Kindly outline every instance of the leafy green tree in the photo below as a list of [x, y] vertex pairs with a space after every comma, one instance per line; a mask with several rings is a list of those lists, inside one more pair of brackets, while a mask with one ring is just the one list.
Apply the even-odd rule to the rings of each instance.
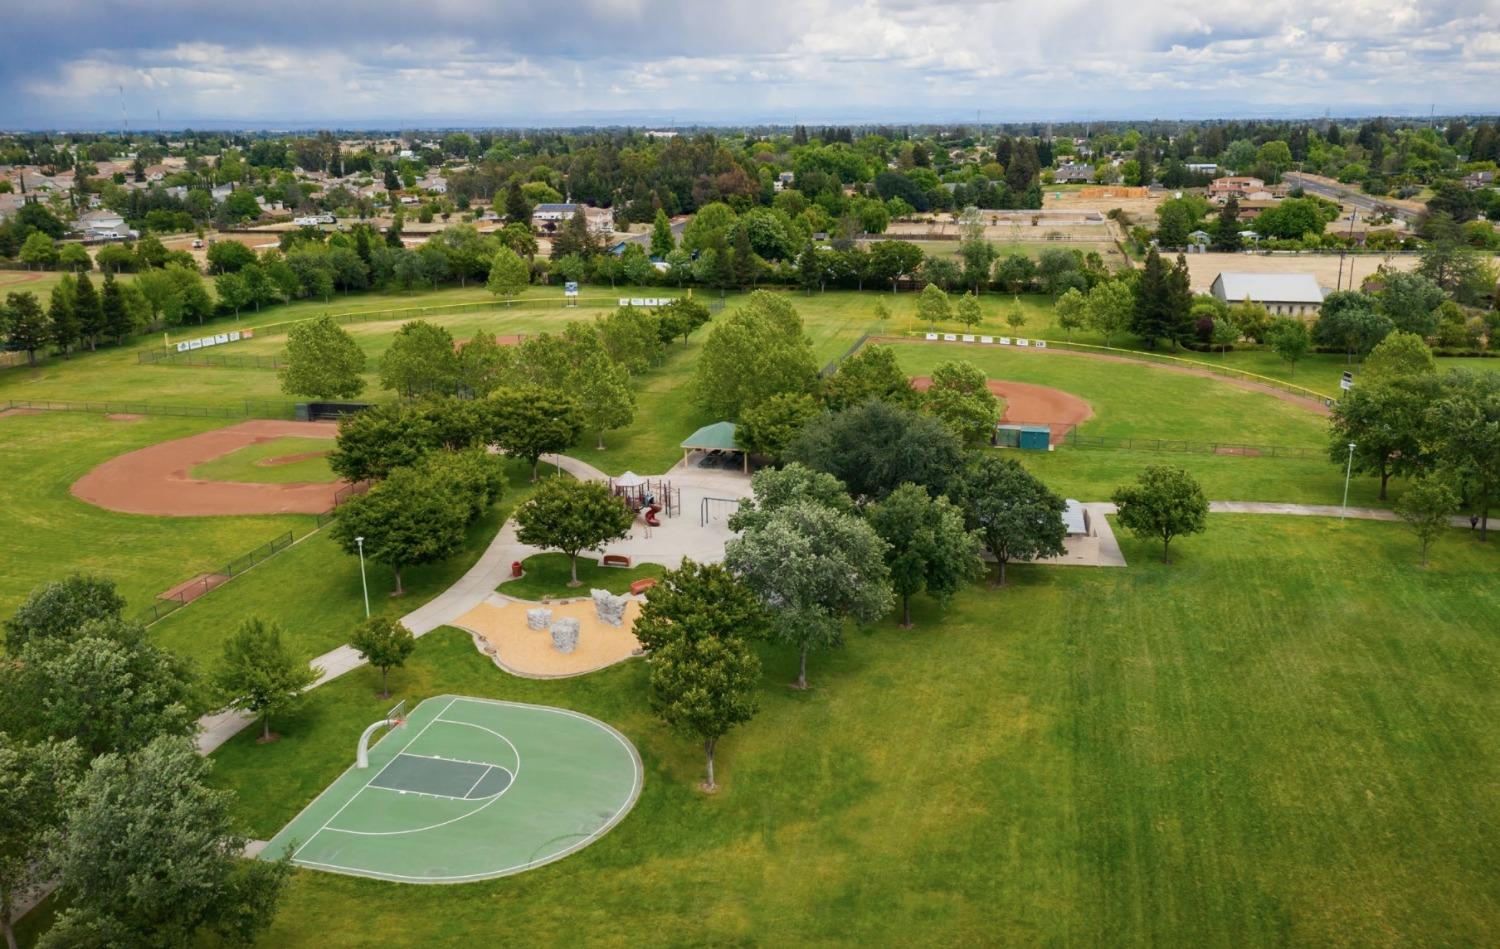
[[955, 308], [955, 314], [957, 321], [966, 326], [971, 327], [978, 325], [982, 319], [982, 314], [979, 302], [972, 292], [967, 292], [960, 298]]
[[481, 399], [486, 397], [505, 381], [515, 364], [514, 347], [500, 346], [494, 334], [480, 330], [460, 348], [458, 355], [460, 388], [472, 397]]
[[947, 293], [935, 283], [928, 283], [919, 294], [917, 305], [917, 314], [919, 319], [927, 323], [930, 329], [939, 323], [948, 321], [952, 316], [952, 310]]
[[1104, 336], [1106, 346], [1112, 346], [1113, 337], [1129, 328], [1134, 315], [1135, 297], [1130, 284], [1124, 280], [1107, 280], [1098, 284], [1089, 291], [1087, 298], [1086, 320], [1089, 327]]
[[46, 234], [39, 231], [34, 231], [24, 239], [18, 255], [19, 259], [26, 264], [28, 270], [35, 269], [46, 269], [57, 263], [58, 255], [54, 240]]
[[1390, 334], [1372, 349], [1366, 360], [1360, 381], [1361, 385], [1394, 384], [1404, 380], [1437, 376], [1437, 361], [1421, 336], [1398, 329]]
[[811, 421], [787, 450], [786, 458], [833, 475], [845, 484], [855, 499], [879, 500], [907, 481], [925, 486], [932, 494], [942, 494], [962, 462], [961, 441], [941, 421], [906, 408], [873, 401], [835, 413], [827, 413]]
[[277, 739], [270, 729], [271, 718], [288, 710], [299, 700], [303, 691], [314, 684], [321, 673], [320, 669], [296, 658], [285, 644], [279, 624], [252, 617], [244, 620], [235, 632], [225, 641], [222, 657], [214, 677], [215, 686], [229, 697], [229, 705], [259, 719], [262, 725], [261, 744]]
[[657, 209], [653, 223], [653, 227], [650, 245], [650, 253], [653, 258], [664, 259], [676, 249], [676, 241], [673, 235], [669, 219], [662, 209]]
[[1064, 292], [1053, 307], [1058, 325], [1065, 330], [1068, 340], [1071, 341], [1073, 331], [1086, 325], [1088, 314], [1088, 299], [1085, 293], [1074, 287]]
[[1362, 356], [1368, 353], [1394, 329], [1389, 318], [1374, 309], [1372, 299], [1361, 292], [1336, 291], [1325, 298], [1313, 330], [1314, 340], [1322, 345], [1344, 347], [1351, 362], [1356, 355]]
[[95, 575], [75, 573], [62, 580], [49, 582], [33, 590], [11, 618], [3, 623], [6, 651], [11, 655], [17, 655], [32, 641], [63, 638], [93, 620], [119, 620], [126, 602], [116, 591], [114, 581]]
[[517, 538], [521, 543], [561, 551], [570, 558], [570, 588], [582, 585], [577, 577], [576, 560], [581, 550], [602, 548], [606, 543], [627, 537], [634, 522], [634, 513], [602, 483], [555, 478], [544, 482], [516, 512]]
[[128, 310], [121, 286], [115, 279], [114, 275], [107, 273], [104, 278], [101, 294], [101, 305], [104, 317], [103, 333], [113, 337], [117, 344], [122, 344], [134, 329], [132, 314]]
[[1248, 297], [1228, 309], [1228, 318], [1234, 323], [1242, 337], [1260, 342], [1268, 342], [1267, 335], [1271, 325], [1271, 316], [1263, 305], [1251, 301]]
[[4, 331], [6, 344], [11, 349], [26, 352], [29, 365], [36, 365], [36, 351], [46, 345], [49, 337], [47, 317], [34, 294], [27, 292], [11, 292], [7, 294], [5, 306], [0, 309], [0, 330]]
[[40, 878], [49, 839], [62, 825], [67, 795], [81, 767], [81, 757], [75, 744], [49, 741], [32, 744], [19, 741], [0, 730], [0, 798], [6, 805], [0, 809], [0, 929], [4, 934], [8, 949], [16, 949], [18, 942], [13, 928], [18, 899], [30, 888], [45, 881]]
[[92, 270], [92, 261], [86, 249], [81, 244], [71, 243], [65, 243], [59, 249], [57, 262], [59, 267], [72, 272]]
[[333, 317], [325, 316], [296, 323], [288, 330], [285, 362], [278, 372], [282, 391], [288, 394], [306, 396], [318, 399], [349, 399], [358, 396], [364, 389], [365, 354], [348, 332], [341, 327]]
[[169, 264], [164, 270], [174, 282], [175, 288], [172, 298], [175, 302], [176, 310], [176, 322], [181, 323], [196, 319], [200, 326], [214, 313], [214, 302], [203, 282], [202, 277], [196, 269], [178, 264]]
[[[631, 374], [643, 373], [663, 358], [669, 339], [663, 339], [667, 331], [664, 317], [645, 309], [628, 306], [596, 319], [594, 324], [604, 351], [612, 361], [622, 366]], [[689, 311], [673, 309], [671, 318], [673, 333], [679, 328], [678, 320], [690, 320], [695, 318]], [[524, 342], [522, 348], [522, 363], [528, 362], [529, 348]], [[547, 384], [545, 379], [534, 379], [539, 384]], [[532, 343], [540, 337], [528, 338], [527, 343]]]
[[1267, 334], [1267, 340], [1273, 351], [1291, 367], [1291, 371], [1294, 375], [1296, 363], [1305, 357], [1312, 347], [1312, 338], [1307, 326], [1302, 320], [1289, 317], [1277, 317], [1271, 324]]
[[655, 314], [658, 318], [659, 334], [664, 343], [669, 343], [673, 340], [680, 337], [686, 347], [690, 335], [711, 320], [711, 314], [707, 307], [696, 299], [684, 297], [656, 309]]
[[1177, 266], [1168, 266], [1154, 248], [1150, 250], [1135, 287], [1133, 312], [1129, 328], [1143, 339], [1151, 349], [1164, 340], [1176, 345], [1187, 337], [1192, 302], [1185, 261], [1180, 255]]
[[1238, 198], [1230, 196], [1222, 208], [1213, 228], [1214, 236], [1213, 250], [1225, 253], [1233, 253], [1239, 250], [1241, 245]]
[[413, 465], [425, 454], [442, 444], [441, 437], [429, 416], [409, 405], [389, 403], [373, 406], [360, 412], [344, 416], [340, 421], [335, 447], [327, 458], [333, 472], [351, 483], [384, 478], [395, 468]]
[[1027, 317], [1018, 297], [1013, 297], [1012, 301], [1006, 312], [1005, 321], [1013, 333], [1019, 333], [1027, 322]]
[[822, 399], [828, 408], [837, 411], [859, 405], [874, 399], [905, 406], [915, 406], [921, 401], [905, 371], [899, 366], [894, 349], [889, 346], [869, 345], [861, 348], [842, 362], [834, 373], [825, 380]]
[[469, 500], [434, 480], [429, 473], [419, 468], [395, 468], [367, 492], [349, 499], [335, 509], [332, 535], [346, 553], [357, 554], [362, 536], [364, 556], [392, 568], [395, 584], [394, 596], [404, 595], [401, 572], [404, 567], [436, 562], [451, 556], [462, 547], [471, 509]]
[[1444, 377], [1440, 394], [1427, 411], [1428, 424], [1424, 447], [1432, 453], [1439, 468], [1464, 481], [1468, 485], [1467, 498], [1472, 510], [1480, 517], [1480, 540], [1487, 540], [1489, 506], [1500, 487], [1500, 378], [1489, 372], [1452, 370]]
[[1439, 285], [1421, 274], [1396, 271], [1383, 275], [1384, 286], [1376, 296], [1378, 310], [1387, 317], [1398, 331], [1428, 337], [1435, 335], [1438, 328], [1437, 309], [1445, 300], [1444, 291]]
[[206, 256], [211, 274], [235, 273], [247, 266], [256, 263], [256, 256], [253, 250], [237, 240], [228, 239], [215, 242], [207, 249]]
[[633, 422], [636, 406], [635, 397], [629, 385], [629, 375], [625, 368], [609, 359], [603, 352], [597, 352], [588, 359], [576, 374], [570, 389], [577, 401], [580, 423], [585, 430], [592, 429], [597, 433], [597, 449], [604, 450], [604, 431], [622, 428]]
[[707, 773], [702, 789], [710, 793], [717, 790], [714, 766], [717, 743], [732, 727], [749, 721], [757, 710], [760, 660], [744, 640], [738, 637], [696, 633], [692, 620], [672, 625], [673, 636], [652, 651], [649, 676], [651, 708], [666, 724], [703, 741]]
[[757, 529], [765, 524], [775, 512], [797, 503], [811, 503], [842, 513], [853, 513], [854, 505], [842, 482], [830, 474], [793, 462], [781, 468], [765, 468], [752, 475], [752, 497], [740, 500], [737, 512], [730, 517], [728, 524], [731, 530], [738, 533]]
[[1004, 586], [1008, 561], [1060, 555], [1064, 552], [1065, 527], [1062, 518], [1066, 503], [1016, 461], [988, 452], [974, 453], [958, 475], [953, 488], [953, 500], [963, 512], [966, 526], [977, 533], [982, 544], [998, 564], [997, 586]]
[[695, 399], [707, 412], [736, 421], [744, 411], [776, 394], [810, 392], [816, 383], [817, 372], [810, 341], [803, 332], [802, 319], [785, 299], [765, 291], [757, 291], [741, 306], [716, 322], [703, 347], [692, 389]]
[[891, 284], [891, 288], [895, 293], [900, 280], [915, 273], [923, 263], [924, 257], [921, 248], [911, 242], [896, 240], [884, 240], [872, 243], [869, 253], [869, 273], [872, 278], [887, 281]]
[[51, 949], [82, 946], [152, 946], [179, 949], [200, 945], [210, 933], [226, 944], [249, 945], [270, 925], [291, 873], [290, 860], [249, 860], [240, 856], [248, 841], [232, 832], [237, 823], [234, 792], [210, 787], [206, 780], [213, 761], [199, 755], [187, 738], [160, 737], [129, 759], [113, 753], [97, 758], [71, 791], [64, 830], [56, 838], [51, 857], [61, 881], [62, 913], [37, 945]]
[[65, 358], [69, 358], [73, 349], [81, 342], [82, 332], [76, 309], [76, 292], [75, 285], [71, 279], [66, 276], [51, 290], [48, 313], [48, 340], [61, 351]]
[[450, 394], [455, 391], [458, 377], [458, 360], [452, 336], [446, 328], [417, 319], [402, 325], [380, 363], [380, 385], [409, 397], [436, 394]]
[[141, 625], [112, 618], [90, 621], [68, 635], [32, 639], [19, 653], [19, 662], [0, 665], [0, 718], [14, 736], [32, 740], [73, 738], [90, 757], [110, 751], [132, 752], [161, 734], [186, 735], [196, 727], [190, 708], [194, 685], [186, 663], [154, 645]]
[[1122, 527], [1141, 538], [1160, 538], [1163, 542], [1163, 563], [1170, 563], [1169, 554], [1170, 543], [1174, 538], [1204, 531], [1207, 525], [1208, 503], [1199, 484], [1185, 469], [1163, 466], [1149, 466], [1138, 476], [1136, 485], [1123, 486], [1114, 491], [1113, 500], [1117, 508], [1117, 519]]
[[681, 636], [713, 636], [751, 640], [763, 638], [769, 631], [769, 618], [757, 596], [721, 564], [704, 564], [685, 558], [679, 568], [666, 571], [643, 606], [632, 631], [645, 649], [654, 650]]
[[865, 520], [809, 501], [799, 501], [777, 510], [769, 519], [726, 544], [725, 563], [775, 614], [773, 635], [799, 650], [799, 673], [794, 687], [805, 690], [808, 652], [841, 645], [845, 621], [872, 622], [890, 610], [893, 598], [884, 556], [886, 545]]
[[901, 599], [902, 627], [911, 629], [910, 598], [922, 591], [943, 602], [970, 580], [982, 573], [978, 536], [966, 529], [962, 512], [945, 497], [932, 498], [921, 486], [906, 483], [868, 510], [867, 519], [887, 546], [886, 560], [894, 593]]
[[989, 389], [987, 378], [982, 370], [965, 360], [949, 360], [935, 367], [924, 400], [927, 411], [947, 425], [966, 447], [974, 447], [986, 444], [990, 441], [1001, 414], [1000, 402]]
[[495, 443], [510, 456], [527, 459], [532, 469], [532, 482], [537, 480], [540, 455], [563, 451], [575, 443], [583, 428], [577, 401], [556, 390], [535, 386], [516, 386], [496, 389], [487, 400]]
[[1421, 550], [1421, 567], [1428, 567], [1430, 546], [1443, 532], [1451, 527], [1452, 518], [1459, 505], [1459, 498], [1448, 485], [1437, 479], [1422, 479], [1413, 483], [1396, 503], [1395, 512], [1418, 539]]
[[1228, 348], [1239, 342], [1241, 335], [1239, 328], [1234, 322], [1226, 318], [1216, 317], [1212, 319], [1212, 328], [1210, 336], [1210, 343], [1220, 348], [1221, 357]]
[[487, 289], [493, 294], [505, 299], [513, 297], [523, 291], [530, 282], [530, 265], [509, 247], [501, 246], [494, 254], [488, 274]]
[[391, 669], [402, 667], [416, 647], [415, 638], [411, 632], [399, 619], [377, 614], [365, 620], [356, 630], [350, 641], [362, 658], [381, 671], [381, 698], [389, 698], [388, 674]]
[[503, 462], [484, 447], [477, 445], [467, 447], [431, 452], [424, 456], [418, 464], [418, 470], [451, 494], [464, 507], [466, 524], [476, 520], [503, 496], [505, 480]]
[[811, 395], [803, 393], [785, 393], [773, 396], [744, 411], [736, 431], [736, 438], [747, 451], [779, 460], [799, 433], [820, 412]]

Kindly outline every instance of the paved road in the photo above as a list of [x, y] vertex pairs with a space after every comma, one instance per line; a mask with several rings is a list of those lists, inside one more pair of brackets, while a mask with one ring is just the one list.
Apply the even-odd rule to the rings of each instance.
[[1395, 216], [1409, 223], [1415, 221], [1419, 215], [1415, 212], [1390, 204], [1383, 203], [1382, 199], [1374, 198], [1352, 188], [1341, 185], [1331, 185], [1296, 172], [1289, 172], [1284, 176], [1287, 184], [1300, 187], [1305, 191], [1321, 196], [1331, 198], [1356, 207], [1367, 213], [1373, 213], [1379, 208], [1387, 208], [1394, 212]]

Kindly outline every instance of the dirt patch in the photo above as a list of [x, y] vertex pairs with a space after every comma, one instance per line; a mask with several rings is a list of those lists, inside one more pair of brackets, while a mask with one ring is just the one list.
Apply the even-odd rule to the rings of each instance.
[[266, 458], [255, 462], [257, 466], [271, 467], [295, 463], [328, 456], [329, 451], [310, 451]]
[[[523, 339], [522, 334], [504, 334], [495, 336], [495, 343], [500, 346], [519, 346]], [[453, 344], [455, 351], [460, 351], [472, 340], [454, 340]]]
[[1251, 254], [1206, 253], [1185, 255], [1192, 287], [1205, 293], [1220, 272], [1242, 272], [1265, 274], [1311, 273], [1320, 286], [1332, 287], [1341, 280], [1348, 284], [1353, 273], [1354, 287], [1373, 274], [1381, 266], [1400, 271], [1412, 271], [1420, 260], [1415, 254], [1395, 255], [1365, 254], [1349, 255], [1341, 262], [1337, 254]]
[[[1051, 444], [1060, 444], [1073, 428], [1092, 417], [1094, 413], [1090, 403], [1072, 394], [1054, 388], [1032, 384], [993, 379], [988, 381], [988, 390], [1005, 401], [1005, 409], [999, 421], [1005, 424], [1022, 424], [1047, 425], [1051, 431]], [[918, 391], [926, 391], [932, 384], [930, 377], [923, 376], [912, 379], [912, 387]]]
[[156, 598], [160, 600], [176, 600], [185, 604], [190, 602], [228, 581], [230, 577], [226, 575], [217, 573], [205, 573], [194, 577], [158, 594]]
[[145, 415], [130, 413], [106, 413], [105, 418], [112, 421], [131, 422], [139, 421], [145, 418]]
[[[631, 630], [642, 608], [638, 600], [627, 604], [624, 626], [614, 627], [599, 621], [592, 600], [556, 601], [544, 604], [510, 599], [496, 595], [489, 598], [452, 623], [475, 636], [476, 646], [505, 670], [521, 676], [535, 678], [557, 678], [577, 675], [604, 668], [639, 654], [641, 646]], [[527, 625], [526, 609], [541, 606], [551, 609], [553, 618], [577, 618], [581, 624], [577, 648], [571, 653], [562, 653], [553, 648], [550, 632], [546, 630], [531, 630]]]
[[196, 466], [250, 445], [285, 437], [334, 438], [338, 423], [253, 420], [139, 449], [102, 463], [72, 485], [72, 495], [97, 506], [125, 513], [165, 516], [251, 515], [289, 513], [318, 514], [333, 508], [336, 493], [346, 486], [345, 482], [272, 484], [210, 481], [192, 478], [188, 473]]

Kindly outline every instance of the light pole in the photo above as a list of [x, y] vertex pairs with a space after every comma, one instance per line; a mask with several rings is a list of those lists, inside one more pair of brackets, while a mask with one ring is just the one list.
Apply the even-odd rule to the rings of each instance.
[[360, 536], [355, 538], [358, 548], [360, 563], [362, 585], [366, 618], [368, 619], [370, 615], [369, 599], [368, 594], [368, 587], [366, 578], [363, 551], [363, 537]]
[[1344, 489], [1343, 502], [1341, 509], [1340, 519], [1343, 520], [1346, 513], [1350, 478], [1352, 471], [1352, 460], [1354, 451], [1357, 443], [1351, 442], [1348, 445], [1348, 459], [1346, 467], [1346, 477]]

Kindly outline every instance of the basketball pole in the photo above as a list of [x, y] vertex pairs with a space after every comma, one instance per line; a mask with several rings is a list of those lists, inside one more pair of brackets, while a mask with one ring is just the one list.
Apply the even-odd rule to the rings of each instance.
[[368, 592], [368, 588], [365, 570], [363, 547], [363, 536], [355, 537], [358, 547], [364, 603], [365, 615], [367, 619], [370, 617], [370, 610]]

